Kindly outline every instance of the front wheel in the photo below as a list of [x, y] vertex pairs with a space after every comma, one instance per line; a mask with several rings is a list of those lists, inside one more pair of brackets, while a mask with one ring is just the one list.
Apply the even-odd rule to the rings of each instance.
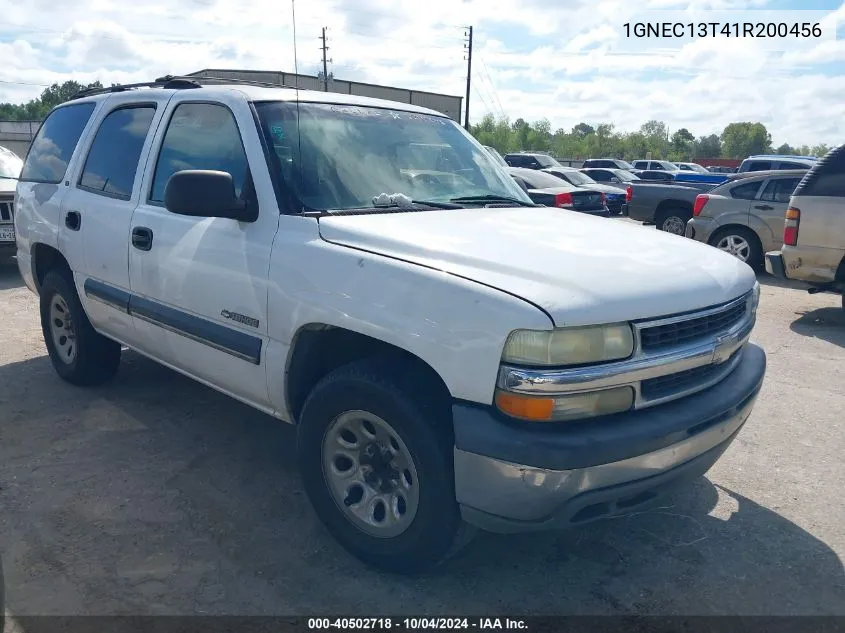
[[764, 263], [762, 248], [759, 240], [754, 232], [744, 227], [728, 227], [716, 231], [709, 241], [711, 245], [733, 256], [747, 264], [757, 271], [763, 269]]
[[61, 378], [73, 384], [86, 386], [102, 384], [113, 378], [119, 368], [121, 345], [95, 332], [84, 311], [69, 273], [54, 270], [47, 273], [40, 289], [40, 313], [43, 336], [52, 365]]
[[304, 486], [316, 513], [332, 535], [351, 553], [366, 563], [388, 571], [410, 573], [422, 571], [445, 559], [460, 543], [465, 530], [455, 498], [450, 427], [437, 411], [426, 406], [425, 400], [415, 396], [412, 381], [404, 380], [402, 365], [371, 360], [351, 364], [337, 369], [321, 380], [308, 397], [299, 420], [297, 453]]

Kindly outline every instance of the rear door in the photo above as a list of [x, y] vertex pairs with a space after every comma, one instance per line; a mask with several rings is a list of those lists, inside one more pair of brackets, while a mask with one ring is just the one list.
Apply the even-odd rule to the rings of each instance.
[[62, 212], [63, 249], [77, 253], [75, 268], [78, 291], [88, 316], [94, 327], [131, 346], [138, 346], [138, 341], [127, 309], [130, 290], [128, 261], [131, 218], [140, 196], [141, 157], [148, 152], [152, 137], [170, 96], [168, 92], [154, 91], [154, 96], [144, 95], [142, 100], [137, 93], [114, 94], [107, 100], [94, 121], [93, 131], [80, 146], [79, 157], [68, 176], [71, 184], [64, 201]]
[[768, 238], [768, 244], [763, 243], [764, 251], [773, 250], [779, 250], [782, 245], [783, 229], [785, 215], [791, 196], [801, 179], [800, 177], [779, 177], [775, 176], [768, 179], [765, 183], [758, 199], [751, 204], [751, 214], [760, 220], [759, 224], [768, 228], [768, 233], [760, 238]]

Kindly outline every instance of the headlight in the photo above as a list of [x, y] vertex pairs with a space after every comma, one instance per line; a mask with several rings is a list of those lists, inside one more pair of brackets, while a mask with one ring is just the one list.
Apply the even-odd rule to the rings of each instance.
[[530, 396], [503, 391], [497, 391], [495, 400], [497, 406], [503, 413], [516, 418], [533, 421], [563, 421], [581, 419], [626, 411], [634, 405], [634, 390], [630, 387], [626, 386], [597, 391], [544, 397]]
[[515, 330], [509, 336], [504, 347], [502, 358], [503, 362], [531, 366], [559, 366], [576, 365], [623, 359], [629, 357], [633, 352], [633, 331], [627, 323], [605, 325], [556, 329], [551, 331]]
[[755, 281], [755, 284], [750, 295], [748, 300], [749, 310], [751, 314], [755, 314], [759, 305], [760, 295], [760, 286], [759, 282]]

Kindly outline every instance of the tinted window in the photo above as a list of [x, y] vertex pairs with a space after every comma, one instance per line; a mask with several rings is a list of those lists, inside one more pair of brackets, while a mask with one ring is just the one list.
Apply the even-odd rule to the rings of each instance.
[[770, 179], [764, 189], [760, 199], [766, 201], [781, 203], [788, 203], [791, 196], [801, 179], [797, 178], [788, 178]]
[[609, 181], [613, 174], [607, 170], [599, 169], [597, 170], [593, 170], [588, 173], [589, 176], [598, 182], [605, 182]]
[[51, 113], [40, 128], [33, 142], [21, 173], [21, 180], [51, 183], [56, 184], [63, 180], [69, 162], [84, 129], [94, 109], [94, 103], [89, 102], [58, 108]]
[[770, 170], [772, 167], [772, 163], [769, 161], [752, 161], [748, 167], [747, 171], [761, 171]]
[[778, 166], [779, 169], [808, 169], [807, 165], [799, 163], [787, 162], [780, 162]]
[[678, 166], [680, 170], [685, 171], [693, 171], [693, 170], [690, 166], [683, 164], [682, 164]]
[[648, 165], [647, 161], [634, 161], [633, 165], [635, 169], [646, 169]]
[[533, 189], [552, 188], [567, 187], [567, 183], [555, 176], [541, 171], [535, 171], [531, 173], [519, 176], [528, 183], [529, 187]]
[[827, 154], [804, 178], [795, 194], [810, 196], [845, 197], [845, 146], [840, 146]]
[[746, 183], [733, 187], [730, 191], [731, 198], [751, 200], [755, 197], [761, 185], [760, 181]]
[[108, 114], [100, 125], [90, 149], [78, 185], [81, 188], [97, 193], [101, 193], [128, 200], [131, 195], [142, 149], [155, 111], [155, 106], [144, 106], [118, 109]]
[[652, 162], [651, 165], [651, 169], [654, 170], [661, 170], [665, 171], [665, 168], [661, 163], [657, 162]]
[[223, 171], [232, 174], [236, 195], [240, 196], [247, 177], [248, 164], [237, 125], [230, 110], [222, 105], [210, 104], [181, 104], [174, 111], [161, 147], [156, 168], [150, 197], [151, 201], [162, 202], [166, 185], [170, 177], [177, 171], [190, 169]]

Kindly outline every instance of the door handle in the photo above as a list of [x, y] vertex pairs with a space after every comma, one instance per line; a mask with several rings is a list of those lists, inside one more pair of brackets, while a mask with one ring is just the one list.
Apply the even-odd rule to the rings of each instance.
[[65, 217], [65, 226], [69, 229], [75, 231], [79, 231], [81, 226], [81, 214], [77, 211], [68, 211]]
[[131, 240], [133, 247], [143, 251], [148, 251], [152, 249], [153, 233], [151, 229], [144, 227], [135, 227], [132, 229]]
[[761, 210], [771, 210], [775, 207], [768, 205], [762, 204], [764, 205], [755, 205], [754, 209], [755, 208]]

